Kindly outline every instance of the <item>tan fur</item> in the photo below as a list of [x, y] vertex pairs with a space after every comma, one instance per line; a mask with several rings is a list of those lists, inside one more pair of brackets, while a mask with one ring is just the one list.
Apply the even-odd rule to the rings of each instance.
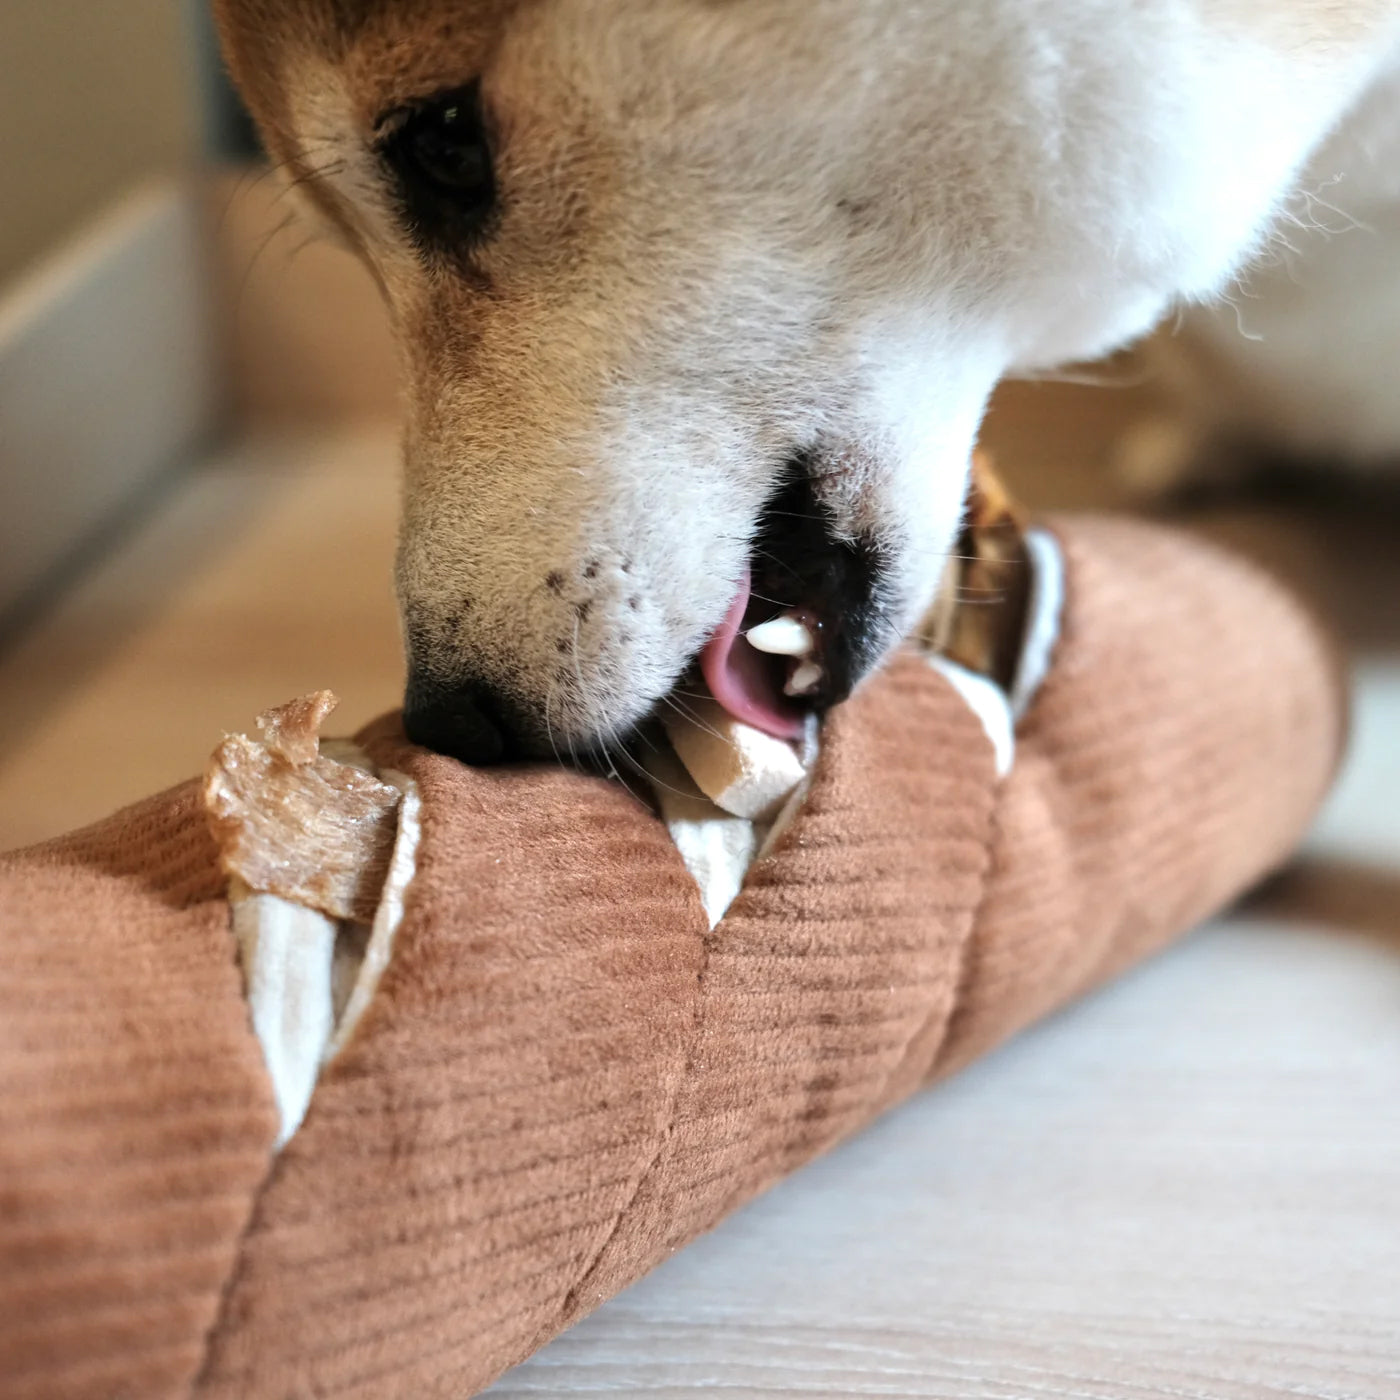
[[[879, 650], [893, 647], [929, 605], [956, 537], [972, 448], [987, 397], [1002, 374], [1096, 355], [1146, 331], [1175, 303], [1215, 297], [1269, 243], [1313, 152], [1374, 80], [1400, 3], [1120, 0], [743, 0], [217, 0], [231, 62], [274, 152], [380, 280], [402, 348], [408, 403], [406, 495], [399, 577], [412, 668], [448, 686], [488, 685], [533, 751], [591, 746], [627, 732], [666, 697], [732, 604], [765, 503], [795, 455], [811, 460], [818, 501], [839, 537], [866, 542], [881, 557]], [[480, 76], [502, 193], [499, 227], [470, 257], [434, 264], [411, 245], [374, 138], [385, 114]]]

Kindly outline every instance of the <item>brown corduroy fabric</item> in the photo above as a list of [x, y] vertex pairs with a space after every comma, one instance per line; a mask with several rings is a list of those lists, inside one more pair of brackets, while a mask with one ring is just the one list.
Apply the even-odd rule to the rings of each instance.
[[250, 1033], [214, 848], [192, 783], [64, 840], [0, 860], [0, 1393], [10, 1400], [58, 1397], [147, 1400], [190, 1393], [259, 1189], [269, 1169], [278, 1124], [259, 1048]]
[[1186, 535], [1121, 520], [1077, 518], [1059, 531], [1067, 556], [1070, 600], [1052, 672], [1019, 731], [1016, 765], [998, 795], [993, 881], [982, 909], [939, 1073], [948, 1073], [1223, 908], [1295, 849], [1337, 770], [1348, 719], [1337, 657], [1306, 607], [1254, 565]]
[[[1065, 527], [1071, 600], [1052, 675], [1023, 727], [1016, 769], [998, 785], [982, 729], [945, 682], [919, 660], [903, 657], [830, 721], [815, 789], [797, 821], [713, 933], [666, 830], [617, 787], [555, 771], [477, 772], [406, 747], [393, 720], [364, 736], [379, 760], [412, 773], [423, 791], [424, 835], [394, 958], [351, 1045], [324, 1075], [304, 1124], [265, 1180], [234, 1263], [234, 1243], [273, 1134], [250, 1033], [240, 1024], [222, 907], [183, 896], [183, 913], [157, 900], [119, 935], [96, 906], [78, 909], [72, 848], [12, 863], [0, 884], [19, 885], [19, 942], [40, 950], [57, 917], [100, 978], [133, 979], [119, 945], [147, 948], [169, 937], [171, 966], [193, 959], [213, 988], [209, 1046], [220, 1104], [247, 1101], [247, 1150], [210, 1157], [242, 1164], [181, 1230], [169, 1226], [149, 1258], [128, 1258], [134, 1297], [170, 1258], [192, 1268], [195, 1238], [217, 1237], [228, 1267], [223, 1307], [193, 1393], [202, 1397], [469, 1395], [734, 1208], [896, 1102], [1207, 915], [1288, 854], [1326, 786], [1340, 747], [1341, 705], [1327, 644], [1296, 604], [1253, 570], [1201, 544], [1138, 525], [1075, 522]], [[47, 1270], [59, 1307], [40, 1300], [22, 1374], [35, 1393], [87, 1395], [61, 1367], [64, 1330], [82, 1322], [71, 1256], [15, 1253], [0, 1234], [0, 1268], [23, 1300], [26, 1266]], [[69, 1114], [23, 1099], [44, 1135], [119, 1144], [137, 1121], [144, 1078], [135, 1069]], [[155, 1342], [131, 1329], [80, 1343], [134, 1394], [180, 1394], [174, 1367], [147, 1385], [136, 1367]], [[219, 1286], [190, 1292], [181, 1366], [197, 1355]], [[82, 1163], [53, 1188], [53, 1220], [83, 1216]], [[0, 1055], [0, 1103], [8, 1116], [29, 1041]], [[161, 1159], [149, 1155], [141, 1189], [163, 1203]], [[169, 1089], [173, 1114], [203, 1080], [191, 1069]], [[124, 1196], [111, 1207], [122, 1240], [137, 1240]], [[169, 827], [187, 819], [183, 797], [154, 805]], [[183, 986], [155, 998], [184, 1026]], [[172, 977], [164, 952], [143, 954], [157, 977]], [[83, 1061], [101, 1058], [82, 1026]]]

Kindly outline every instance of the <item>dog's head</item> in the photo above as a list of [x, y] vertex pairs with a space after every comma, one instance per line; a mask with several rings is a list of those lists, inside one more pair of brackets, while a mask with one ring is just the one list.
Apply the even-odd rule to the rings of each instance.
[[[372, 268], [390, 306], [408, 380], [407, 474], [399, 578], [410, 667], [407, 720], [414, 737], [468, 757], [591, 749], [625, 734], [701, 669], [723, 703], [778, 733], [842, 698], [906, 632], [930, 601], [958, 525], [970, 451], [990, 388], [1049, 324], [1056, 355], [1094, 350], [1152, 320], [1172, 280], [1123, 262], [1086, 297], [1071, 284], [1102, 259], [1099, 196], [1053, 188], [1073, 125], [1072, 101], [1026, 78], [1038, 50], [961, 5], [854, 4], [804, 0], [220, 0], [229, 59], [274, 152], [326, 219]], [[734, 634], [791, 609], [815, 641], [815, 656], [762, 656]], [[1080, 153], [1118, 204], [1163, 199], [1131, 163]], [[1111, 80], [1112, 63], [1084, 42], [1086, 93]], [[776, 650], [803, 651], [803, 631], [789, 626]], [[1047, 276], [1047, 249], [1070, 271]]]

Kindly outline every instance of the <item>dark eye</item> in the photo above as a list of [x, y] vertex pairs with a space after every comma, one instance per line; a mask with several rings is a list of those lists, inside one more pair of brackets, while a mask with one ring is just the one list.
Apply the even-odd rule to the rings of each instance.
[[485, 234], [496, 205], [497, 192], [490, 142], [483, 114], [479, 82], [473, 82], [465, 87], [438, 95], [386, 119], [389, 134], [380, 141], [381, 154], [393, 171], [409, 228], [420, 245], [444, 252], [468, 252]]

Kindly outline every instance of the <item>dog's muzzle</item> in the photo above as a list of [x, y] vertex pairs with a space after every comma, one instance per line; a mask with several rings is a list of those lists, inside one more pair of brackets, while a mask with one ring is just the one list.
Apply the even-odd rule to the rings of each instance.
[[[887, 560], [875, 542], [843, 536], [818, 493], [812, 458], [793, 456], [756, 524], [747, 565], [722, 623], [677, 680], [670, 697], [654, 697], [659, 707], [669, 700], [680, 710], [703, 687], [734, 718], [781, 738], [797, 739], [804, 733], [808, 719], [841, 703], [878, 661], [892, 640], [881, 590]], [[545, 702], [515, 692], [508, 696], [490, 683], [428, 666], [422, 658], [439, 650], [431, 645], [416, 648], [410, 636], [411, 661], [403, 721], [410, 741], [477, 767], [547, 754]], [[595, 751], [589, 736], [577, 736], [567, 747], [576, 760]]]

